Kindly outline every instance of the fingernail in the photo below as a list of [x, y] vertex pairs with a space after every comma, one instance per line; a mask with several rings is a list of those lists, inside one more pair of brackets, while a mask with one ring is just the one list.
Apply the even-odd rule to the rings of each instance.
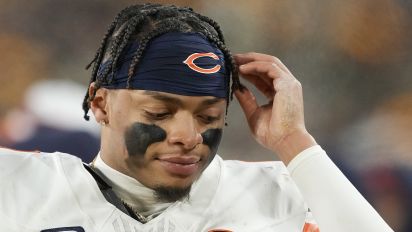
[[241, 83], [237, 84], [239, 85], [234, 86], [234, 89], [232, 89], [236, 92], [244, 93], [244, 90], [246, 90], [246, 87]]

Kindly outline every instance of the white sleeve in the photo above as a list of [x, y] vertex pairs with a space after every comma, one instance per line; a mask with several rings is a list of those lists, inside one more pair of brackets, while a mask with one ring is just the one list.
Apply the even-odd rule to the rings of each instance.
[[367, 231], [382, 232], [393, 231], [385, 222], [375, 210], [357, 190], [327, 155], [325, 151], [320, 146], [316, 145], [303, 151], [290, 162], [287, 168], [312, 212], [321, 232], [345, 232], [349, 231], [356, 232], [363, 232]]

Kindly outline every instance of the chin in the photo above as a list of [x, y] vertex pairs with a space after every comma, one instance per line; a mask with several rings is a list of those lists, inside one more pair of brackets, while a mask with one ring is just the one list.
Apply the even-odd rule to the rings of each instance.
[[189, 196], [191, 189], [192, 185], [190, 184], [191, 185], [181, 186], [161, 185], [156, 186], [152, 189], [155, 191], [157, 199], [160, 201], [164, 202], [168, 202], [183, 201], [189, 198]]
[[189, 176], [175, 175], [167, 172], [163, 172], [162, 175], [158, 175], [158, 179], [157, 183], [152, 188], [156, 193], [157, 198], [161, 201], [168, 202], [173, 202], [188, 199], [189, 195], [192, 185], [199, 177], [201, 173], [197, 172]]

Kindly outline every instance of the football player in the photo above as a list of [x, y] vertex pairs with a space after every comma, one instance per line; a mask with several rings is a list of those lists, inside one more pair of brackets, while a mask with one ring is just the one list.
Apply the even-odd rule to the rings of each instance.
[[[82, 232], [193, 231], [237, 231], [322, 232], [357, 231], [392, 231], [384, 221], [337, 168], [305, 128], [304, 122], [302, 88], [299, 82], [279, 59], [269, 55], [254, 53], [232, 55], [226, 47], [221, 30], [216, 22], [187, 8], [165, 5], [146, 4], [130, 6], [121, 11], [110, 26], [91, 64], [93, 68], [89, 87], [83, 105], [86, 120], [90, 109], [102, 127], [100, 152], [91, 164], [83, 164], [79, 159], [67, 154], [25, 153], [4, 149], [0, 150], [0, 231]], [[252, 134], [261, 145], [277, 154], [282, 162], [249, 163], [238, 161], [225, 161], [216, 153], [225, 123], [227, 108], [233, 93], [241, 105]], [[251, 83], [268, 98], [268, 104], [259, 105], [252, 93], [239, 82], [239, 75]]]

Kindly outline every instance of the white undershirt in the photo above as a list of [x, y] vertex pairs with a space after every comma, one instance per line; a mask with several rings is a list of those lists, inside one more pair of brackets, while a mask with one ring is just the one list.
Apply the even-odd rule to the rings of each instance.
[[97, 171], [108, 183], [119, 198], [125, 203], [132, 208], [134, 212], [141, 215], [145, 217], [149, 220], [153, 218], [161, 213], [173, 203], [169, 203], [161, 202], [157, 199], [155, 195], [155, 191], [145, 186], [135, 179], [120, 172], [108, 166], [101, 158], [99, 153], [93, 163], [94, 168], [98, 170]]
[[291, 161], [287, 167], [291, 175], [311, 210], [313, 215], [319, 226], [320, 231], [347, 232], [347, 231], [360, 232], [386, 232], [393, 231], [385, 222], [375, 210], [350, 182], [332, 161], [321, 147], [317, 145], [309, 148], [303, 151]]

